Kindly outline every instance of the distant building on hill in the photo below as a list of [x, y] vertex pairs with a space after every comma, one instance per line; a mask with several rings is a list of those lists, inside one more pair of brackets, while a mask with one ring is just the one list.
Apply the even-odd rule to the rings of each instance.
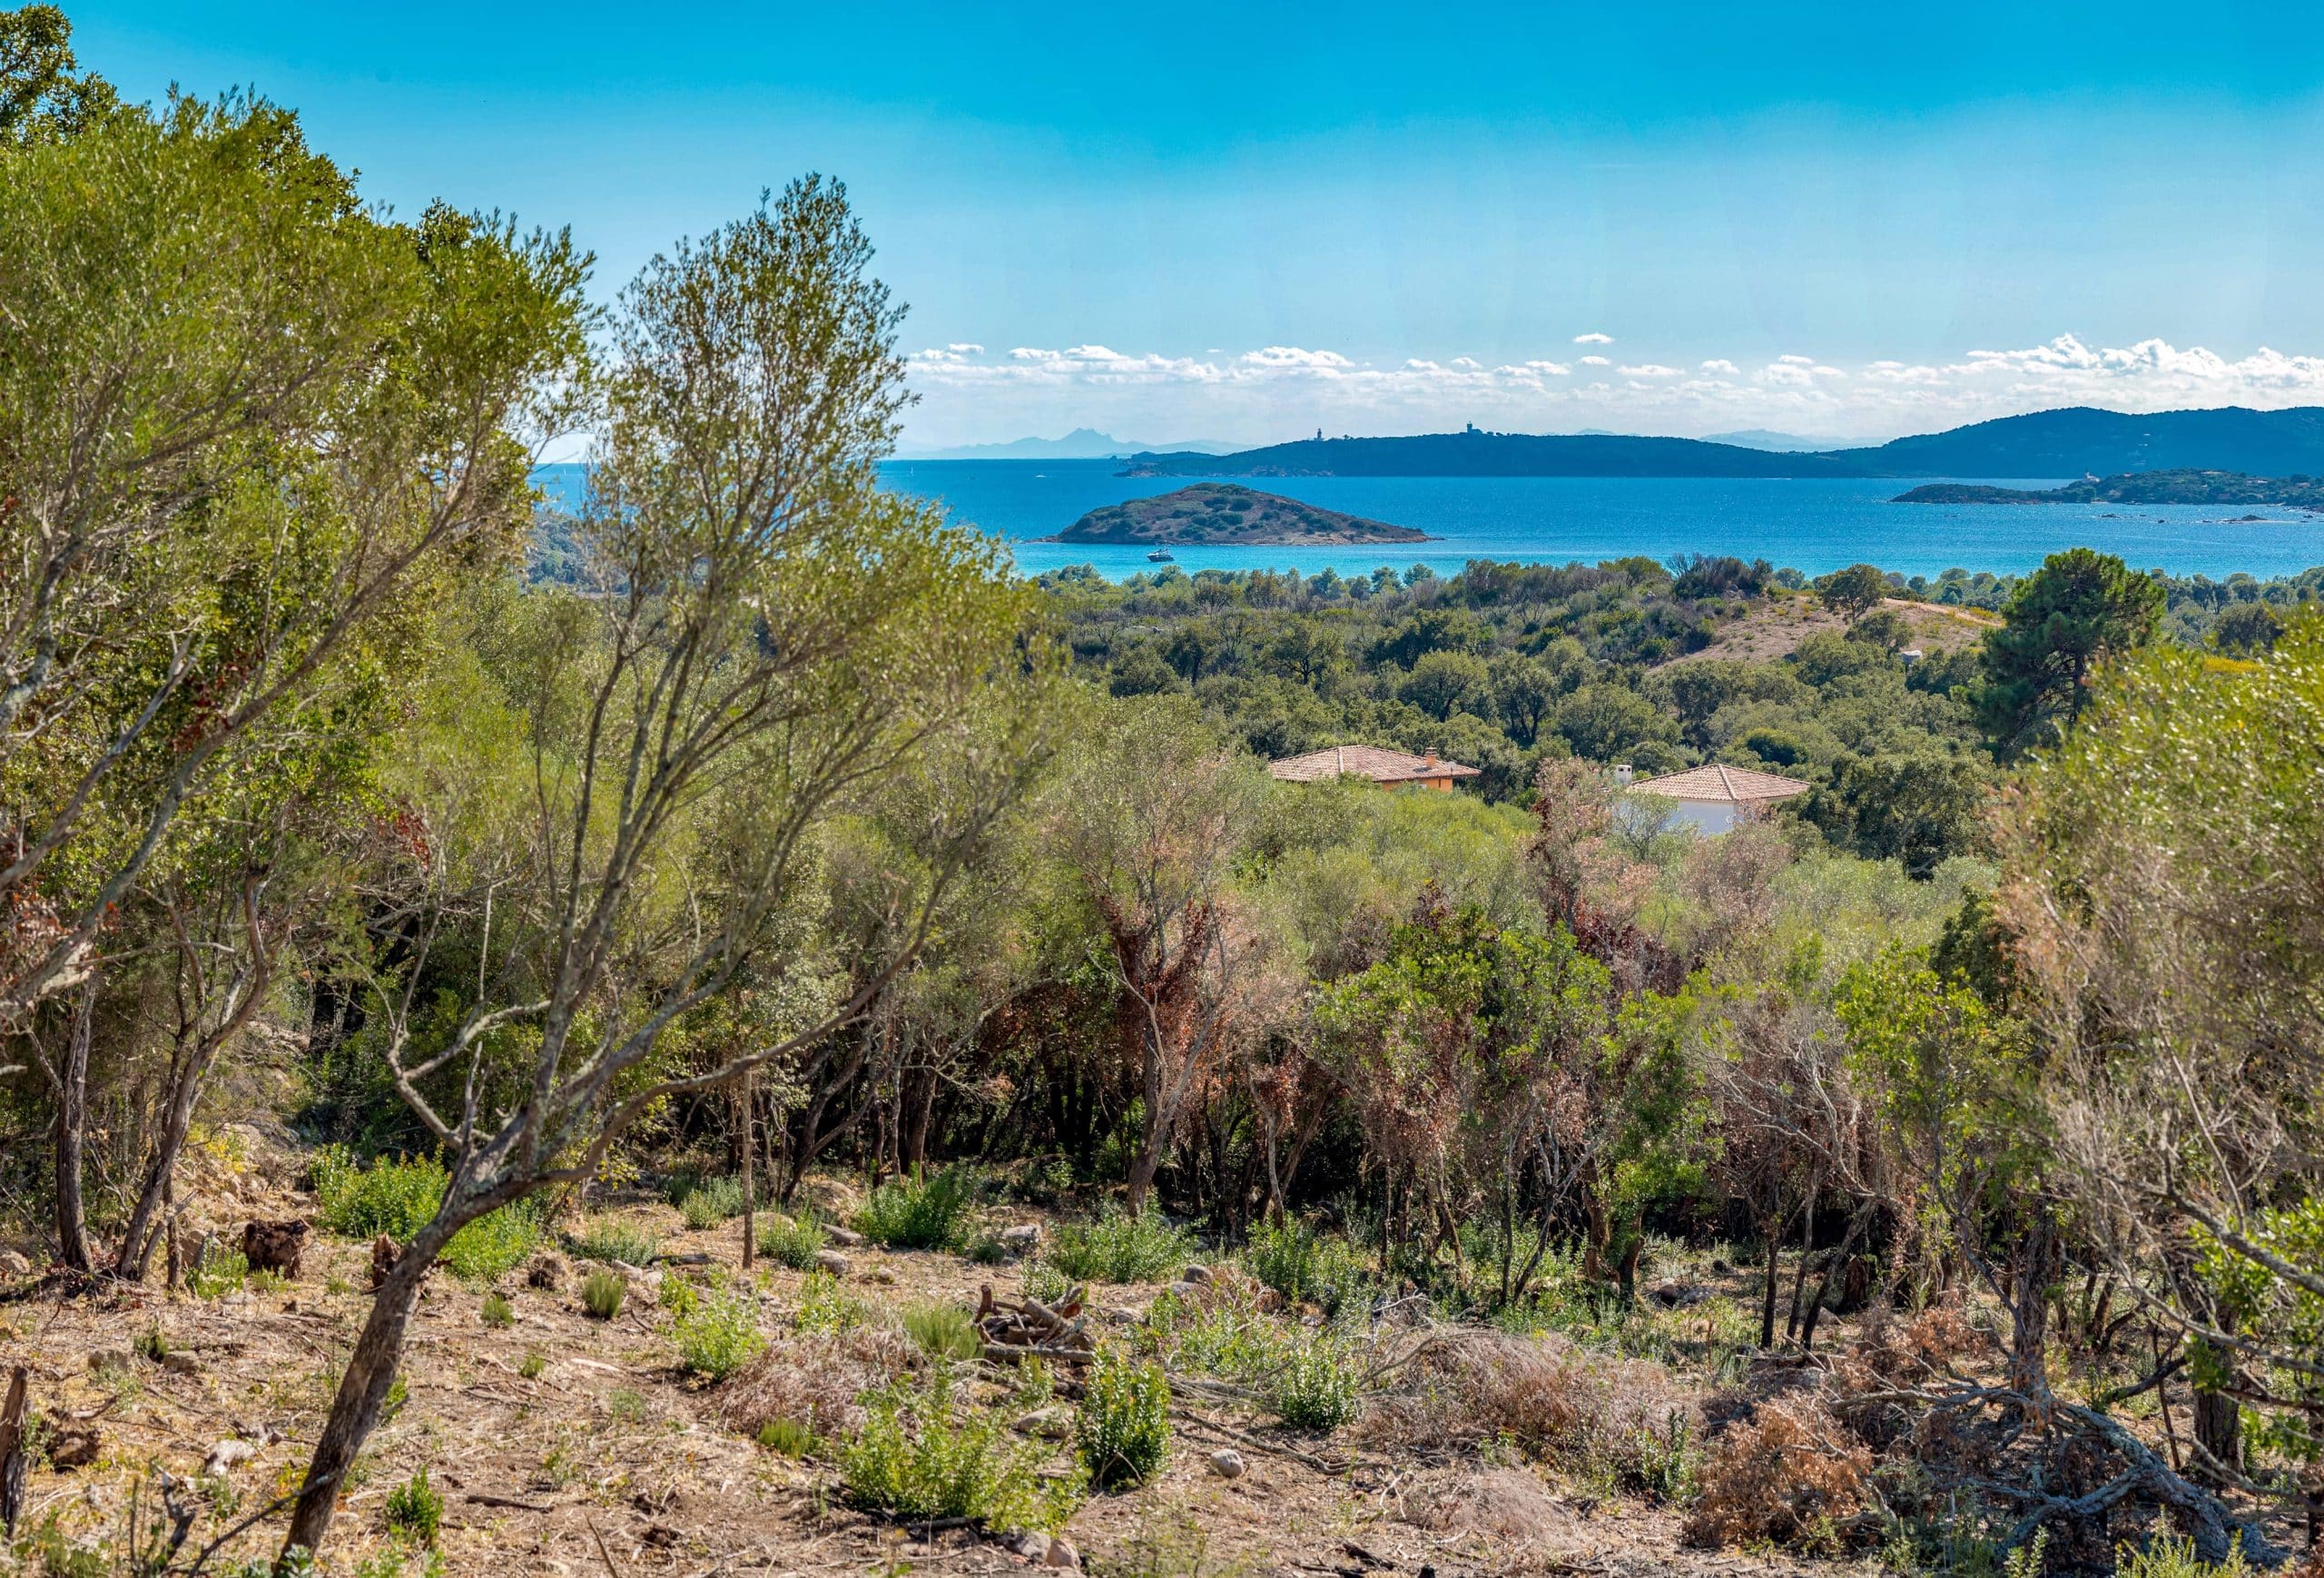
[[1297, 756], [1272, 761], [1268, 770], [1275, 779], [1295, 782], [1314, 782], [1344, 775], [1366, 778], [1387, 789], [1414, 784], [1449, 793], [1456, 780], [1480, 776], [1480, 769], [1440, 758], [1433, 750], [1419, 755], [1370, 746], [1351, 745], [1329, 747]]
[[1766, 814], [1777, 803], [1807, 792], [1811, 786], [1804, 782], [1753, 770], [1714, 764], [1642, 781], [1634, 781], [1627, 764], [1615, 767], [1616, 782], [1630, 793], [1649, 794], [1676, 802], [1669, 824], [1689, 826], [1709, 836], [1729, 832], [1738, 823]]

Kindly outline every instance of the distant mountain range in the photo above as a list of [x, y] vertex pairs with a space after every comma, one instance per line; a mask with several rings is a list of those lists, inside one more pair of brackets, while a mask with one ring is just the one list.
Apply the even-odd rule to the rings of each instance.
[[1090, 429], [1078, 428], [1056, 439], [1030, 437], [1007, 442], [899, 451], [899, 459], [1085, 459], [1128, 457], [1141, 452], [1159, 452], [1221, 455], [1232, 452], [1239, 447], [1230, 442], [1206, 439], [1187, 439], [1166, 444], [1129, 442]]
[[2324, 474], [2324, 407], [2261, 411], [2240, 408], [2137, 414], [2072, 408], [2000, 419], [1869, 447], [1795, 453], [1707, 440], [1591, 434], [1542, 436], [1467, 431], [1393, 438], [1310, 439], [1226, 454], [1143, 452], [1132, 458], [1124, 474], [1133, 476], [1499, 476], [1831, 478], [1867, 477], [2053, 478], [2174, 469], [2209, 469], [2269, 477]]
[[2287, 505], [2311, 511], [2324, 508], [2324, 481], [2303, 474], [2289, 478], [2270, 478], [2213, 470], [2170, 468], [2074, 482], [2052, 489], [2032, 491], [1974, 484], [1933, 483], [1914, 488], [1892, 499], [1893, 503], [2025, 505], [2061, 503], [2099, 503], [2235, 505]]

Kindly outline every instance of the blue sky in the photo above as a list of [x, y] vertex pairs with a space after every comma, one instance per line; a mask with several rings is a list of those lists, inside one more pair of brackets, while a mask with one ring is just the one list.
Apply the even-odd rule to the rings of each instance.
[[2077, 399], [2122, 408], [2324, 402], [2324, 7], [1999, 5], [892, 6], [287, 5], [137, 2], [70, 6], [83, 60], [138, 97], [248, 84], [300, 110], [318, 145], [362, 170], [368, 193], [414, 214], [431, 196], [566, 224], [598, 254], [604, 295], [665, 244], [747, 209], [761, 189], [812, 168], [847, 181], [903, 301], [920, 391], [907, 441], [943, 445], [1089, 425], [1139, 440], [1487, 427], [1699, 433], [1751, 427], [1876, 437]]

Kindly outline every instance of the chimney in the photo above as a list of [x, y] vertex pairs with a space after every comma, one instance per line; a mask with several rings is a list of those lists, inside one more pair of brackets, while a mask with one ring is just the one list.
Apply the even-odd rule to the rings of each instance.
[[1618, 787], [1628, 788], [1635, 778], [1632, 765], [1625, 763], [1613, 764], [1612, 773], [1615, 783]]
[[1430, 748], [1425, 751], [1423, 760], [1426, 766], [1433, 768], [1439, 764], [1439, 759], [1437, 752], [1433, 748]]

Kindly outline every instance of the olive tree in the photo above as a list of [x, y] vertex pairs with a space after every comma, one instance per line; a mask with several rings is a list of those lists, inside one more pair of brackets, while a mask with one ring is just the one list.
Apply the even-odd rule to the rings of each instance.
[[[415, 862], [430, 914], [481, 909], [475, 994], [449, 1034], [433, 1034], [417, 991], [425, 975], [425, 935], [375, 994], [393, 1085], [443, 1146], [449, 1177], [439, 1208], [385, 1275], [353, 1347], [299, 1498], [284, 1549], [320, 1545], [344, 1479], [387, 1399], [423, 1274], [460, 1227], [542, 1188], [586, 1181], [627, 1126], [655, 1105], [780, 1060], [862, 1012], [926, 936], [929, 908], [1039, 754], [1024, 738], [967, 727], [995, 679], [1019, 671], [1022, 594], [1005, 582], [998, 546], [879, 486], [873, 465], [891, 445], [905, 395], [893, 339], [901, 313], [867, 270], [871, 248], [837, 184], [808, 177], [744, 219], [652, 261], [623, 295], [614, 328], [584, 540], [596, 584], [589, 594], [544, 593], [497, 657], [511, 705], [523, 721], [527, 804], [504, 840], [474, 842], [479, 872]], [[801, 943], [795, 910], [814, 875], [820, 832], [854, 796], [932, 756], [945, 757], [957, 792], [931, 797], [921, 840], [931, 874], [896, 895], [918, 920], [897, 927], [893, 959], [802, 1029], [673, 1069], [653, 1060], [663, 1033], [750, 969], [763, 988]], [[507, 1102], [485, 1105], [487, 1055], [517, 1063]]]

